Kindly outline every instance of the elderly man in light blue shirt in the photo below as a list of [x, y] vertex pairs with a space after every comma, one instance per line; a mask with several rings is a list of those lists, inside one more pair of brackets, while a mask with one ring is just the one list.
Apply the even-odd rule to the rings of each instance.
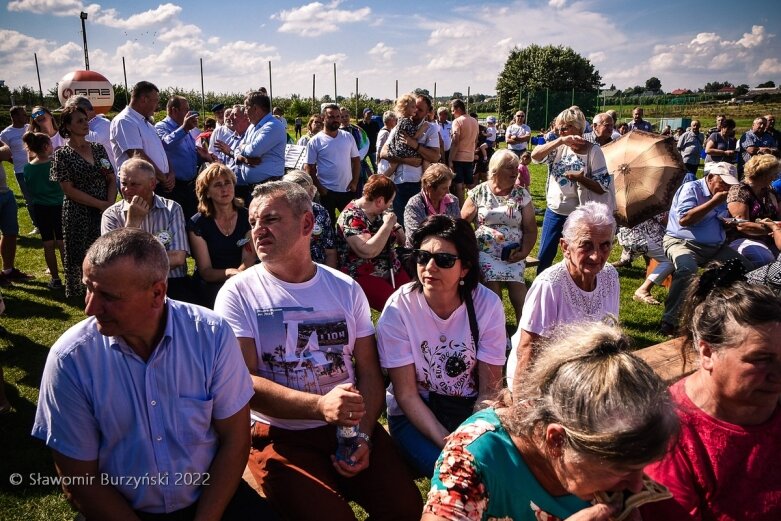
[[250, 185], [250, 192], [253, 185], [281, 178], [284, 174], [284, 164], [285, 146], [287, 142], [287, 133], [284, 125], [272, 115], [269, 97], [259, 92], [252, 92], [247, 97], [244, 102], [250, 125], [239, 147], [236, 156], [236, 161], [239, 166], [239, 177], [242, 184]]
[[197, 175], [198, 163], [198, 155], [194, 139], [190, 131], [197, 127], [198, 113], [190, 111], [189, 102], [182, 96], [172, 96], [168, 101], [166, 106], [167, 116], [155, 125], [155, 130], [163, 145], [170, 166], [175, 175], [175, 185], [171, 191], [158, 188], [158, 193], [179, 203], [182, 207], [187, 218], [197, 213], [197, 199], [195, 195], [194, 181]]
[[675, 334], [677, 328], [682, 296], [692, 277], [696, 275], [699, 267], [712, 260], [724, 261], [734, 258], [741, 259], [750, 271], [751, 265], [744, 257], [727, 245], [724, 226], [735, 226], [730, 222], [725, 222], [725, 217], [728, 217], [726, 203], [729, 187], [739, 183], [734, 170], [734, 166], [726, 163], [720, 163], [713, 166], [709, 173], [702, 179], [685, 183], [676, 192], [670, 210], [666, 232], [663, 242], [665, 253], [675, 267], [672, 284], [665, 305], [665, 309], [660, 329], [661, 333], [667, 336]]
[[87, 291], [85, 312], [90, 317], [69, 329], [51, 348], [45, 367], [33, 433], [51, 448], [58, 473], [65, 478], [62, 485], [74, 507], [88, 519], [134, 519], [149, 514], [169, 514], [178, 519], [270, 519], [255, 511], [237, 515], [239, 501], [251, 501], [253, 509], [268, 507], [241, 479], [249, 449], [249, 401], [253, 394], [252, 383], [236, 339], [226, 321], [207, 309], [165, 298], [169, 259], [157, 238], [136, 228], [121, 228], [100, 237], [87, 252], [83, 269]]

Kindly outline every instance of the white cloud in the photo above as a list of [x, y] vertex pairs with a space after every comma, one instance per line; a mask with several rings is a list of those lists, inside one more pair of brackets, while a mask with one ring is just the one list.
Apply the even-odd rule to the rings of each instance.
[[371, 12], [370, 7], [348, 10], [337, 9], [341, 1], [335, 0], [328, 4], [324, 4], [320, 2], [312, 2], [296, 8], [281, 11], [272, 15], [271, 18], [282, 22], [278, 32], [293, 33], [306, 37], [313, 37], [342, 30], [341, 24], [360, 22], [368, 19]]
[[607, 57], [606, 53], [602, 51], [596, 51], [598, 52], [593, 52], [586, 57], [591, 63], [596, 65], [602, 63], [606, 61]]
[[96, 13], [94, 21], [100, 24], [115, 28], [129, 30], [135, 30], [154, 25], [165, 25], [181, 13], [182, 7], [169, 3], [159, 5], [157, 8], [132, 15], [124, 19], [119, 17], [117, 11], [114, 9], [101, 10]]
[[37, 14], [53, 14], [59, 16], [69, 16], [78, 13], [83, 10], [83, 3], [79, 0], [13, 0], [8, 3], [7, 9], [12, 12], [31, 12]]
[[367, 54], [377, 59], [384, 61], [390, 61], [395, 54], [396, 54], [396, 50], [392, 47], [387, 46], [384, 42], [378, 42], [374, 47], [367, 52]]
[[71, 16], [82, 12], [87, 12], [89, 21], [110, 27], [128, 30], [135, 30], [155, 25], [162, 25], [167, 24], [181, 13], [181, 7], [171, 3], [162, 4], [154, 9], [131, 15], [127, 18], [121, 18], [115, 8], [104, 9], [100, 4], [92, 4], [86, 5], [80, 0], [12, 0], [8, 5], [8, 10], [14, 12], [30, 12], [36, 14], [45, 14], [57, 16]]
[[743, 37], [735, 43], [746, 48], [751, 48], [756, 47], [762, 44], [765, 40], [765, 30], [763, 26], [753, 25], [751, 33], [744, 33]]
[[191, 24], [180, 24], [157, 36], [157, 39], [164, 42], [174, 42], [178, 40], [182, 40], [201, 39], [202, 31], [198, 26]]
[[776, 58], [769, 58], [762, 61], [759, 66], [756, 72], [755, 77], [765, 76], [770, 75], [776, 75], [781, 74], [781, 62]]
[[568, 0], [549, 0], [548, 5], [553, 8], [556, 9], [560, 9], [566, 6], [566, 1]]

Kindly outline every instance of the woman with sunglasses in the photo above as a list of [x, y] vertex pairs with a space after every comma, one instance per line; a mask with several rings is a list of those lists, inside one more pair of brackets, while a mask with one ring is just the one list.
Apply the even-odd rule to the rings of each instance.
[[67, 139], [58, 132], [59, 127], [51, 112], [47, 108], [40, 106], [36, 106], [31, 113], [29, 131], [35, 133], [39, 132], [44, 133], [50, 138], [53, 150], [56, 150], [66, 144]]
[[537, 272], [538, 276], [552, 264], [557, 252], [563, 226], [570, 213], [588, 198], [601, 195], [613, 189], [610, 175], [608, 171], [603, 153], [599, 146], [594, 146], [582, 137], [586, 124], [585, 116], [578, 107], [573, 106], [561, 112], [554, 121], [559, 135], [556, 138], [534, 148], [532, 158], [535, 163], [542, 163], [548, 165], [548, 178], [546, 182], [546, 195], [547, 207], [544, 215], [538, 255], [539, 261]]
[[403, 453], [420, 475], [431, 476], [435, 462], [445, 444], [445, 438], [485, 400], [493, 396], [501, 386], [506, 344], [505, 319], [502, 303], [497, 295], [481, 284], [477, 242], [470, 224], [464, 220], [442, 215], [433, 215], [425, 220], [412, 236], [412, 251], [409, 258], [413, 281], [399, 288], [390, 298], [377, 324], [378, 343], [381, 365], [388, 370], [391, 382], [387, 390], [388, 420], [391, 436], [395, 438]]

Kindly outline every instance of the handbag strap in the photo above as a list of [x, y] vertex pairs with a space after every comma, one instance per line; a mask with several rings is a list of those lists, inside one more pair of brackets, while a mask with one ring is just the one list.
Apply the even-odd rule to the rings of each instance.
[[477, 350], [479, 339], [479, 332], [478, 325], [471, 292], [467, 292], [465, 300], [471, 333], [475, 347], [475, 350]]

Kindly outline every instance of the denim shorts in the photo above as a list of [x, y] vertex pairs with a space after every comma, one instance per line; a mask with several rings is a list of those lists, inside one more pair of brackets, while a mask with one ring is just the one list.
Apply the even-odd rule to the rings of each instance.
[[19, 231], [18, 216], [18, 208], [13, 191], [9, 189], [7, 192], [0, 192], [0, 231], [3, 235], [18, 236]]

